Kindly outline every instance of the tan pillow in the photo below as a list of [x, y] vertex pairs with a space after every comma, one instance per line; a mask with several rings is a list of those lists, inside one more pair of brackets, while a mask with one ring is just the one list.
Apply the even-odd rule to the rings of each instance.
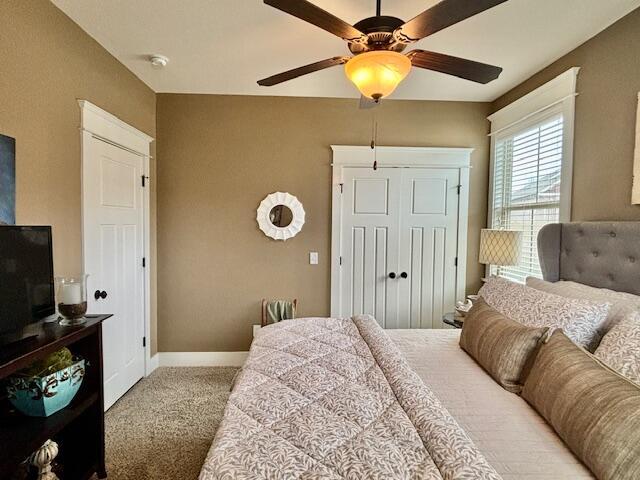
[[560, 331], [556, 331], [546, 344], [542, 345], [524, 386], [522, 396], [546, 419], [574, 453], [587, 465], [599, 480], [636, 480], [640, 478], [640, 387], [607, 367], [585, 350], [577, 346]]
[[547, 327], [538, 328], [525, 326], [515, 321], [509, 319], [488, 305], [481, 297], [466, 316], [460, 338], [460, 346], [471, 356], [505, 389], [514, 393], [519, 393], [522, 389], [527, 368], [536, 352], [541, 339], [547, 331]]

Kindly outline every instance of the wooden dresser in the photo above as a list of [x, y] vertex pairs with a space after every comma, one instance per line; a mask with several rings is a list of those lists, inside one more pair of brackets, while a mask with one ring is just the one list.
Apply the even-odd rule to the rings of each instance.
[[[112, 315], [89, 315], [86, 324], [76, 327], [63, 327], [56, 323], [31, 325], [28, 334], [38, 334], [37, 338], [15, 345], [0, 348], [0, 461], [0, 479], [25, 479], [26, 466], [22, 462], [48, 439], [56, 441], [60, 448], [55, 462], [58, 466], [56, 471], [62, 480], [86, 480], [97, 474], [99, 478], [106, 478], [104, 435], [103, 367], [102, 358], [102, 322]], [[34, 362], [64, 347], [69, 348], [73, 354], [86, 360], [85, 376], [79, 391], [69, 406], [46, 418], [29, 417], [17, 412], [7, 399], [4, 379]]]

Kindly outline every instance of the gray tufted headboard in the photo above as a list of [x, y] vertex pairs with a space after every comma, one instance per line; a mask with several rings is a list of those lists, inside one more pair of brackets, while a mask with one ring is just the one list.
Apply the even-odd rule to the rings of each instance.
[[544, 279], [553, 282], [561, 280], [572, 281], [600, 288], [605, 288], [640, 295], [640, 222], [577, 222], [575, 223], [549, 224], [542, 228], [538, 236], [538, 253]]

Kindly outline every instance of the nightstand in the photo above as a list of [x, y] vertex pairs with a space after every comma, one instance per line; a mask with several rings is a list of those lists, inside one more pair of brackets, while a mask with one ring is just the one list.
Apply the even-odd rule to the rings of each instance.
[[455, 314], [454, 312], [450, 312], [445, 314], [442, 319], [445, 324], [452, 326], [457, 329], [461, 329], [463, 326], [463, 322], [455, 318]]

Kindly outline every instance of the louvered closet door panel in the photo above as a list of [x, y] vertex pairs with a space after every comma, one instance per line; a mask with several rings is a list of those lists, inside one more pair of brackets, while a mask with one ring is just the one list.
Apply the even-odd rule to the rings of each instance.
[[455, 303], [457, 238], [459, 169], [426, 169], [412, 168], [402, 170], [399, 258], [400, 273], [405, 272], [407, 276], [398, 280], [399, 290], [399, 308], [397, 320], [397, 328], [443, 328], [442, 319], [443, 314], [453, 310]]
[[382, 168], [374, 171], [370, 168], [344, 168], [341, 243], [342, 264], [341, 271], [341, 315], [372, 314], [384, 328], [397, 328], [398, 308], [398, 282], [387, 277], [390, 272], [397, 272], [398, 258], [399, 210], [401, 169]]

